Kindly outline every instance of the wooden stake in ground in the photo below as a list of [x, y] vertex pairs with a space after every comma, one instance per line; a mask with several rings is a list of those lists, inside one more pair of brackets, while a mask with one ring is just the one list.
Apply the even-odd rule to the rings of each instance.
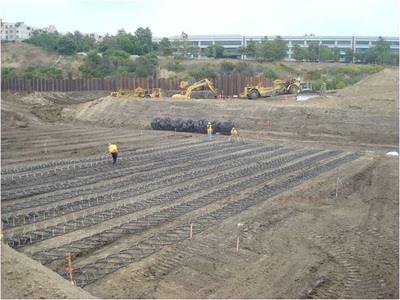
[[240, 244], [240, 237], [243, 225], [242, 223], [238, 223], [237, 226], [237, 239], [236, 248], [236, 252], [239, 252]]
[[65, 253], [64, 256], [65, 260], [66, 258], [67, 263], [67, 267], [65, 269], [67, 273], [69, 273], [70, 282], [74, 285], [73, 279], [72, 276], [73, 269], [71, 255], [70, 253]]
[[335, 197], [337, 198], [338, 197], [339, 189], [339, 185], [341, 185], [341, 182], [340, 177], [337, 177], [336, 188], [336, 192]]
[[192, 239], [193, 235], [193, 223], [190, 223], [190, 239]]

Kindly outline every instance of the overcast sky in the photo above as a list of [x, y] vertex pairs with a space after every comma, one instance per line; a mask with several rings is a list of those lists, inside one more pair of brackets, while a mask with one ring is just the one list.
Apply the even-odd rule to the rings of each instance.
[[61, 32], [78, 30], [85, 33], [94, 32], [101, 34], [108, 33], [115, 34], [117, 30], [123, 28], [129, 32], [133, 32], [139, 27], [149, 26], [154, 36], [160, 37], [179, 35], [183, 30], [190, 35], [199, 34], [232, 34], [269, 36], [278, 35], [302, 35], [306, 34], [325, 35], [399, 36], [399, 0], [234, 0], [30, 0], [0, 0], [1, 18], [7, 22], [23, 21], [29, 25], [39, 27], [54, 25]]

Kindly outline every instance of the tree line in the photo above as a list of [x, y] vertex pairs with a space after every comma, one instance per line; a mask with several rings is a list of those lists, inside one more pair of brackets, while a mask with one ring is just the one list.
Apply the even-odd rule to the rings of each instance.
[[[205, 48], [198, 47], [186, 39], [172, 41], [165, 37], [158, 43], [153, 42], [151, 29], [139, 27], [133, 34], [121, 29], [114, 35], [106, 35], [97, 42], [93, 35], [83, 34], [78, 31], [72, 33], [62, 34], [55, 32], [35, 31], [30, 38], [24, 41], [51, 51], [55, 51], [63, 55], [70, 56], [83, 52], [84, 57], [83, 62], [79, 68], [83, 78], [97, 78], [131, 76], [145, 77], [154, 74], [159, 67], [158, 56], [173, 56], [174, 60], [167, 68], [178, 72], [182, 67], [179, 60], [196, 57], [200, 55], [218, 59], [231, 57], [233, 53], [228, 53], [223, 46], [215, 44]], [[250, 40], [246, 46], [237, 48], [237, 53], [260, 62], [275, 62], [284, 60], [288, 49], [287, 42], [278, 36], [272, 40], [266, 37], [258, 43]], [[346, 62], [354, 62], [368, 64], [387, 64], [398, 65], [399, 61], [398, 54], [391, 53], [389, 43], [380, 37], [374, 47], [369, 48], [366, 52], [354, 54], [351, 49], [345, 50], [344, 58]], [[293, 49], [293, 58], [297, 61], [324, 62], [336, 62], [340, 60], [341, 54], [339, 49], [321, 45], [310, 44], [307, 48], [296, 45]], [[2, 68], [2, 74], [3, 78], [19, 77], [24, 78], [48, 78], [53, 75], [56, 79], [62, 77], [62, 71], [53, 66], [39, 66], [28, 68], [18, 75], [13, 68]], [[198, 70], [193, 70], [192, 73], [207, 74], [205, 68]], [[266, 75], [274, 77], [272, 73]], [[131, 59], [133, 54], [136, 59]], [[245, 68], [245, 73], [249, 70]]]
[[[368, 64], [378, 64], [382, 65], [386, 64], [391, 65], [399, 65], [399, 53], [392, 53], [390, 49], [390, 44], [381, 37], [379, 37], [374, 46], [369, 48], [364, 52], [353, 53], [352, 49], [348, 48], [344, 49], [344, 62], [348, 63], [352, 62]], [[329, 48], [328, 46], [311, 44], [306, 48], [301, 47], [298, 45], [293, 46], [293, 58], [297, 61], [324, 62], [336, 62], [340, 61], [341, 56], [339, 48]]]

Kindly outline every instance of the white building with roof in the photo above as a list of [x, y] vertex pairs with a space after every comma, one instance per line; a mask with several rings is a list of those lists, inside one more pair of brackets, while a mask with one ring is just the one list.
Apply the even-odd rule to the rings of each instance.
[[[374, 46], [379, 37], [363, 36], [327, 36], [306, 35], [302, 36], [281, 36], [282, 39], [287, 42], [288, 50], [286, 60], [293, 60], [293, 49], [295, 45], [305, 48], [312, 44], [317, 45], [324, 45], [330, 48], [337, 48], [340, 50], [341, 60], [344, 60], [344, 56], [347, 49], [351, 49], [354, 54], [361, 53]], [[260, 43], [264, 38], [264, 36], [223, 35], [188, 35], [186, 40], [189, 46], [198, 47], [204, 49], [213, 45], [219, 45], [223, 46], [227, 55], [234, 58], [241, 58], [245, 60], [246, 56], [240, 54], [237, 50], [241, 47], [246, 47], [249, 42]], [[399, 53], [399, 37], [383, 37], [390, 45], [390, 49], [392, 53]], [[172, 41], [182, 40], [182, 36], [175, 36], [167, 38]], [[205, 53], [203, 49], [198, 53], [198, 58], [203, 58]], [[162, 39], [154, 37], [153, 42], [158, 42]], [[277, 36], [268, 36], [268, 40], [273, 40]]]
[[14, 23], [6, 22], [1, 21], [1, 41], [6, 41], [11, 42], [18, 41], [22, 41], [29, 38], [34, 30], [38, 29], [27, 25], [23, 22], [18, 22]]

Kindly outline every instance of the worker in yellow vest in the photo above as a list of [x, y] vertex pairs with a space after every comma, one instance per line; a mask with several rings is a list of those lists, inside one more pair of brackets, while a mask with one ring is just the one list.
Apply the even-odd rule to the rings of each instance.
[[207, 130], [208, 140], [212, 140], [212, 135], [213, 127], [211, 123], [209, 121], [207, 125]]
[[116, 164], [118, 153], [118, 149], [116, 144], [112, 144], [110, 143], [108, 147], [108, 151], [111, 156], [112, 156], [113, 160], [113, 164]]
[[229, 141], [234, 142], [232, 141], [236, 141], [237, 143], [238, 139], [238, 133], [236, 129], [234, 128], [236, 127], [232, 127], [232, 128], [230, 132], [230, 136]]

